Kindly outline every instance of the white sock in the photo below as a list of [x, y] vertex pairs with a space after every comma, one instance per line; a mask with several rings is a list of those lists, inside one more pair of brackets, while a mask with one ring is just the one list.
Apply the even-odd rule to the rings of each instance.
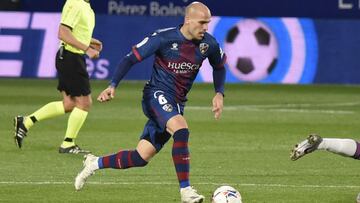
[[355, 140], [350, 139], [346, 139], [328, 138], [323, 138], [323, 140], [319, 145], [317, 149], [321, 150], [325, 150], [344, 156], [350, 157], [354, 156], [357, 149], [357, 144]]

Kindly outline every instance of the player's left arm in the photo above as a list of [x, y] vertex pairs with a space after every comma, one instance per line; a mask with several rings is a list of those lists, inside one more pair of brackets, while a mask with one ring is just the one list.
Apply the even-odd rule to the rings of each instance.
[[220, 118], [221, 115], [223, 110], [223, 106], [224, 90], [225, 80], [226, 70], [224, 65], [226, 61], [226, 56], [221, 49], [217, 43], [217, 47], [216, 45], [215, 50], [208, 58], [210, 63], [213, 68], [213, 80], [215, 92], [215, 96], [213, 97], [212, 104], [213, 105], [212, 110], [214, 112], [214, 116], [216, 120]]
[[102, 51], [103, 47], [103, 45], [101, 41], [97, 39], [93, 38], [92, 38], [90, 43], [90, 47], [100, 52]]

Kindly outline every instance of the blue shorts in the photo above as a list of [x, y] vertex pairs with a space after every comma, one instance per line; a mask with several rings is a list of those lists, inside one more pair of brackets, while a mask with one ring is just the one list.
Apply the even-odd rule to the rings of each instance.
[[155, 148], [159, 152], [167, 141], [169, 140], [171, 136], [166, 130], [166, 125], [169, 119], [177, 115], [183, 115], [184, 105], [178, 103], [174, 100], [174, 96], [167, 94], [163, 91], [159, 90], [149, 90], [144, 93], [142, 103], [143, 112], [149, 119], [144, 128], [143, 134], [141, 135], [140, 139], [145, 139], [152, 143]]

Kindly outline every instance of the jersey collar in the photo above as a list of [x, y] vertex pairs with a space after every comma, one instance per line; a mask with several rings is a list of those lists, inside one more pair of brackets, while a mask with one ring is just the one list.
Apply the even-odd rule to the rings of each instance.
[[182, 39], [182, 40], [189, 41], [191, 40], [186, 39], [184, 35], [182, 34], [181, 30], [180, 30], [183, 25], [184, 24], [179, 24], [181, 25], [177, 26], [177, 31], [180, 36]]

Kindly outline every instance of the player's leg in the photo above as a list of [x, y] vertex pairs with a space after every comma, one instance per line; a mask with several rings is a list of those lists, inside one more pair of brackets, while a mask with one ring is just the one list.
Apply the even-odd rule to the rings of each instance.
[[180, 188], [184, 188], [190, 186], [189, 177], [190, 160], [190, 156], [188, 146], [189, 132], [187, 123], [183, 116], [179, 114], [170, 119], [167, 123], [167, 131], [173, 135], [173, 141], [174, 139], [172, 150], [172, 156], [176, 171], [178, 179], [180, 186]]
[[100, 169], [106, 168], [123, 169], [134, 167], [139, 167], [146, 166], [147, 164], [155, 154], [161, 150], [164, 145], [169, 139], [171, 135], [165, 132], [161, 132], [156, 123], [152, 120], [148, 120], [145, 126], [139, 142], [135, 150], [122, 150], [117, 153], [108, 156], [104, 156], [99, 158], [98, 164]]
[[[18, 147], [21, 148], [22, 146], [22, 142], [27, 132], [35, 123], [36, 122], [51, 118], [62, 115], [69, 111], [69, 107], [71, 112], [73, 103], [70, 99], [70, 97], [67, 98], [62, 101], [57, 101], [51, 102], [43, 106], [42, 107], [31, 114], [26, 116], [17, 116], [14, 118], [15, 136], [15, 141]], [[65, 94], [64, 92], [63, 95]]]
[[87, 117], [87, 115], [92, 103], [89, 76], [86, 69], [86, 64], [84, 56], [77, 54], [71, 52], [64, 49], [62, 53], [62, 57], [58, 57], [59, 53], [58, 53], [56, 62], [56, 66], [58, 73], [59, 81], [58, 90], [66, 92], [66, 95], [70, 96], [75, 103], [74, 107], [69, 116], [67, 124], [67, 129], [65, 134], [65, 138], [59, 149], [59, 153], [71, 153], [75, 154], [80, 153], [88, 153], [89, 151], [80, 149], [75, 143], [76, 138]]
[[150, 94], [149, 99], [144, 99], [142, 103], [144, 113], [149, 119], [145, 126], [139, 142], [135, 150], [121, 150], [120, 152], [107, 156], [100, 157], [96, 157], [92, 155], [86, 155], [86, 158], [84, 162], [84, 169], [79, 173], [75, 179], [75, 189], [80, 190], [84, 185], [88, 177], [92, 175], [96, 170], [105, 168], [124, 169], [134, 167], [138, 167], [145, 166], [156, 153], [160, 151], [164, 144], [168, 141], [171, 136], [165, 129], [165, 123], [161, 123], [156, 119], [159, 119], [166, 122], [167, 120], [160, 113], [160, 115], [155, 112], [159, 110], [159, 108], [162, 109], [161, 106], [153, 106], [159, 103], [158, 101], [153, 99], [152, 94]]
[[169, 133], [173, 134], [173, 141], [174, 139], [172, 150], [172, 155], [173, 161], [177, 175], [180, 187], [181, 201], [186, 203], [200, 202], [204, 201], [204, 196], [197, 193], [197, 191], [190, 186], [189, 176], [190, 170], [190, 155], [188, 147], [189, 133], [188, 127], [187, 123], [185, 119], [182, 115], [179, 114], [169, 119], [166, 125], [167, 129]]
[[82, 189], [86, 181], [90, 176], [94, 174], [96, 170], [109, 168], [118, 169], [125, 169], [135, 167], [141, 167], [146, 166], [152, 157], [156, 154], [156, 150], [154, 146], [148, 141], [142, 138], [139, 142], [135, 150], [122, 150], [117, 153], [111, 155], [99, 157], [93, 156], [95, 155], [89, 154], [85, 155], [84, 166], [83, 170], [79, 173], [75, 179], [74, 185], [76, 190]]
[[159, 90], [145, 94], [143, 102], [143, 109], [146, 116], [153, 118], [156, 122], [157, 126], [159, 127], [159, 131], [163, 131], [168, 132], [167, 134], [173, 136], [174, 141], [172, 149], [172, 156], [180, 187], [180, 191], [181, 197], [182, 202], [187, 202], [192, 203], [197, 202], [201, 202], [204, 200], [204, 196], [198, 194], [190, 185], [189, 179], [190, 165], [190, 155], [188, 147], [189, 132], [187, 123], [185, 119], [182, 115], [184, 110], [184, 105], [179, 104], [175, 101], [173, 96], [168, 94], [165, 92]]
[[118, 169], [125, 169], [133, 167], [141, 167], [146, 166], [152, 157], [156, 154], [156, 150], [154, 146], [147, 140], [143, 139], [141, 139], [138, 144], [135, 150], [122, 150], [117, 153], [110, 155], [101, 157], [100, 156], [98, 161], [99, 169], [109, 168]]
[[85, 155], [84, 166], [83, 170], [79, 173], [75, 179], [74, 185], [76, 190], [82, 189], [86, 181], [90, 176], [94, 174], [96, 170], [109, 168], [118, 169], [125, 169], [135, 167], [141, 167], [146, 166], [152, 157], [156, 154], [156, 150], [154, 146], [147, 140], [141, 139], [138, 144], [135, 150], [122, 150], [117, 153], [110, 155], [99, 157], [93, 156], [95, 155], [89, 154]]
[[153, 121], [149, 120], [144, 127], [144, 131], [137, 146], [135, 150], [121, 150], [117, 153], [105, 156], [99, 157], [90, 154], [85, 156], [84, 166], [83, 170], [79, 173], [75, 179], [75, 189], [80, 190], [84, 185], [88, 177], [90, 177], [96, 170], [101, 169], [111, 168], [116, 169], [125, 169], [135, 167], [141, 167], [146, 166], [151, 159], [156, 153], [160, 151], [163, 146], [171, 136], [163, 132], [161, 135], [156, 130], [156, 125]]
[[[71, 101], [74, 101], [74, 105], [68, 119], [67, 129], [66, 131], [64, 140], [59, 149], [60, 154], [61, 153], [72, 153], [76, 154], [79, 153], [89, 153], [89, 151], [80, 149], [75, 143], [75, 139], [77, 138], [78, 134], [86, 119], [90, 108], [92, 103], [91, 96], [90, 94], [86, 96], [79, 96], [71, 97]], [[65, 96], [63, 101], [68, 100], [69, 96]]]
[[348, 157], [352, 157], [356, 159], [360, 159], [360, 144], [354, 140], [352, 139], [325, 138], [321, 138], [319, 135], [311, 134], [307, 139], [296, 145], [292, 151], [291, 156], [291, 160], [296, 160], [307, 154], [312, 152], [316, 150], [326, 150], [333, 153]]
[[333, 153], [348, 157], [352, 157], [358, 159], [359, 159], [360, 155], [360, 144], [354, 140], [352, 139], [348, 139], [328, 138], [323, 138], [322, 141], [317, 148], [319, 150], [326, 150]]

